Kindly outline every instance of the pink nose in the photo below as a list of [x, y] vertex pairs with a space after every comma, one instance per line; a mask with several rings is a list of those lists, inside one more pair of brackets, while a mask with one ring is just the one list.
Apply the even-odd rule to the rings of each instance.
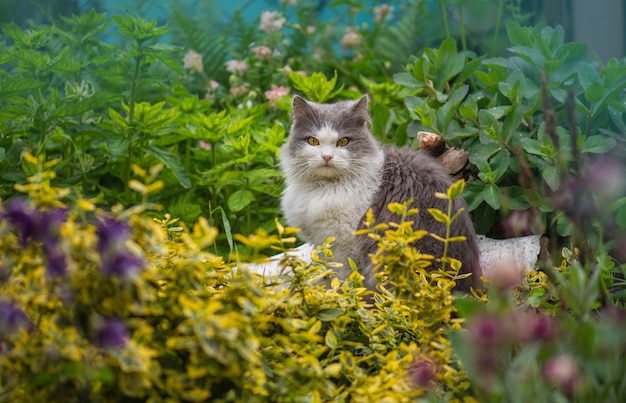
[[322, 155], [322, 157], [325, 161], [327, 163], [334, 157], [331, 155]]

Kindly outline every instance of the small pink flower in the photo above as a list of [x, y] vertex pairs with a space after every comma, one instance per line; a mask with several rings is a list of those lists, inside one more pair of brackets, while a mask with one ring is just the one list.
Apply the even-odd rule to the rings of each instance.
[[254, 53], [256, 58], [262, 60], [267, 59], [272, 55], [272, 51], [269, 47], [265, 46], [258, 46], [251, 48]]
[[574, 357], [565, 354], [552, 357], [543, 365], [542, 371], [546, 378], [564, 392], [569, 395], [573, 394], [580, 379], [578, 365]]
[[220, 85], [217, 81], [213, 80], [210, 80], [209, 83], [209, 90], [215, 91]]
[[205, 150], [211, 150], [211, 144], [206, 142], [202, 140], [200, 140], [198, 144], [200, 148], [201, 148]]
[[276, 105], [275, 101], [284, 96], [288, 96], [290, 92], [290, 88], [281, 86], [278, 86], [274, 84], [273, 83], [271, 89], [265, 92], [265, 97], [269, 100], [270, 104], [275, 106]]
[[189, 69], [196, 72], [201, 73], [203, 72], [203, 63], [202, 56], [194, 51], [190, 49], [185, 55], [183, 59], [184, 67], [185, 69]]
[[230, 60], [225, 63], [226, 67], [226, 70], [234, 74], [242, 75], [247, 71], [248, 67], [247, 63], [245, 61], [235, 60]]
[[242, 84], [234, 86], [231, 87], [229, 91], [231, 96], [236, 97], [237, 97], [246, 93], [249, 91], [250, 84], [248, 83], [242, 83]]
[[361, 36], [354, 27], [349, 27], [345, 29], [345, 33], [340, 42], [343, 49], [345, 50], [353, 48], [360, 46], [361, 42]]
[[264, 31], [269, 33], [279, 31], [282, 27], [286, 21], [285, 18], [281, 17], [279, 13], [277, 12], [263, 11], [260, 18], [261, 19], [261, 23], [259, 27], [259, 31]]
[[377, 22], [390, 20], [391, 19], [393, 15], [394, 7], [389, 4], [383, 4], [379, 6], [374, 8], [374, 20]]

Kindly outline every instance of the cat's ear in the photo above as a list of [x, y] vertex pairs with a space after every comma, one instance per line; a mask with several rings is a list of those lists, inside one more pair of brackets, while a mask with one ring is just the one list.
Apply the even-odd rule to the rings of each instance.
[[353, 119], [355, 119], [355, 124], [358, 126], [363, 126], [371, 120], [368, 110], [368, 102], [369, 100], [367, 95], [363, 95], [359, 100], [355, 102], [351, 110], [351, 114]]
[[297, 95], [293, 97], [292, 104], [293, 112], [292, 116], [294, 123], [299, 124], [297, 123], [302, 123], [305, 121], [310, 120], [308, 117], [312, 112], [311, 106], [305, 99]]

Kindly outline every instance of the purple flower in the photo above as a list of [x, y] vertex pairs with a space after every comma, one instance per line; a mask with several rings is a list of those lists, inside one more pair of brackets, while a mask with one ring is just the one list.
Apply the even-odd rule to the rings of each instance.
[[36, 236], [37, 239], [45, 244], [56, 244], [59, 238], [59, 229], [61, 225], [67, 218], [67, 211], [64, 209], [56, 209], [38, 213], [38, 222], [39, 232]]
[[19, 232], [21, 246], [25, 247], [30, 239], [34, 238], [37, 233], [37, 222], [38, 220], [37, 213], [25, 199], [16, 197], [8, 201], [3, 212], [0, 217], [7, 219], [10, 224]]
[[26, 328], [31, 329], [33, 325], [26, 314], [12, 303], [4, 301], [0, 303], [0, 338], [14, 332], [20, 328]]
[[127, 250], [123, 251], [119, 251], [115, 254], [111, 254], [108, 256], [103, 257], [102, 264], [102, 269], [103, 273], [109, 276], [114, 276], [125, 277], [130, 275], [142, 268], [146, 264], [142, 258], [133, 255]]
[[97, 249], [100, 254], [103, 273], [110, 276], [127, 276], [134, 273], [145, 265], [144, 259], [131, 253], [131, 252], [125, 244], [131, 232], [130, 226], [123, 222], [108, 218], [104, 218], [97, 221], [97, 232], [98, 236]]
[[124, 246], [123, 245], [125, 241], [131, 233], [131, 229], [126, 223], [109, 218], [101, 218], [96, 222], [98, 236], [97, 249], [100, 254], [104, 254], [113, 249], [117, 249]]
[[555, 339], [558, 333], [557, 324], [554, 318], [542, 314], [530, 312], [522, 312], [517, 315], [517, 330], [522, 340], [530, 342], [549, 341]]
[[47, 270], [47, 273], [53, 277], [58, 277], [63, 275], [66, 273], [67, 265], [66, 259], [60, 248], [53, 246], [47, 246], [44, 243], [44, 248], [47, 258], [47, 262], [46, 266]]
[[417, 386], [422, 387], [427, 387], [433, 383], [437, 381], [437, 369], [436, 365], [431, 358], [425, 355], [422, 355], [415, 360], [411, 365], [409, 372], [413, 381]]
[[65, 220], [67, 215], [67, 211], [63, 209], [55, 209], [48, 211], [44, 211], [36, 210], [27, 200], [20, 198], [13, 198], [9, 202], [0, 217], [6, 218], [19, 234], [21, 247], [26, 247], [30, 240], [42, 243], [44, 251], [47, 257], [47, 264], [48, 274], [55, 276], [64, 274], [67, 266], [65, 258], [58, 246], [59, 234], [59, 227]]
[[471, 323], [469, 329], [469, 336], [475, 343], [480, 344], [487, 345], [500, 344], [503, 340], [508, 338], [508, 334], [502, 321], [495, 317], [491, 316], [482, 316], [474, 319]]
[[533, 234], [532, 226], [533, 222], [537, 222], [536, 212], [530, 210], [515, 210], [502, 223], [506, 238], [513, 237], [519, 237]]
[[103, 348], [122, 347], [126, 344], [129, 337], [127, 328], [121, 320], [117, 318], [101, 318], [96, 325], [97, 332], [96, 335], [95, 344], [99, 347]]

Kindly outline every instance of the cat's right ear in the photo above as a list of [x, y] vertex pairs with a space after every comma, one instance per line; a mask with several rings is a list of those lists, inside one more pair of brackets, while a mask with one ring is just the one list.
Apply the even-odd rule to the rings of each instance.
[[311, 107], [309, 103], [305, 99], [298, 95], [295, 95], [292, 101], [293, 115], [292, 113], [293, 122], [297, 124], [302, 123], [306, 120], [308, 120], [307, 115], [311, 114]]

